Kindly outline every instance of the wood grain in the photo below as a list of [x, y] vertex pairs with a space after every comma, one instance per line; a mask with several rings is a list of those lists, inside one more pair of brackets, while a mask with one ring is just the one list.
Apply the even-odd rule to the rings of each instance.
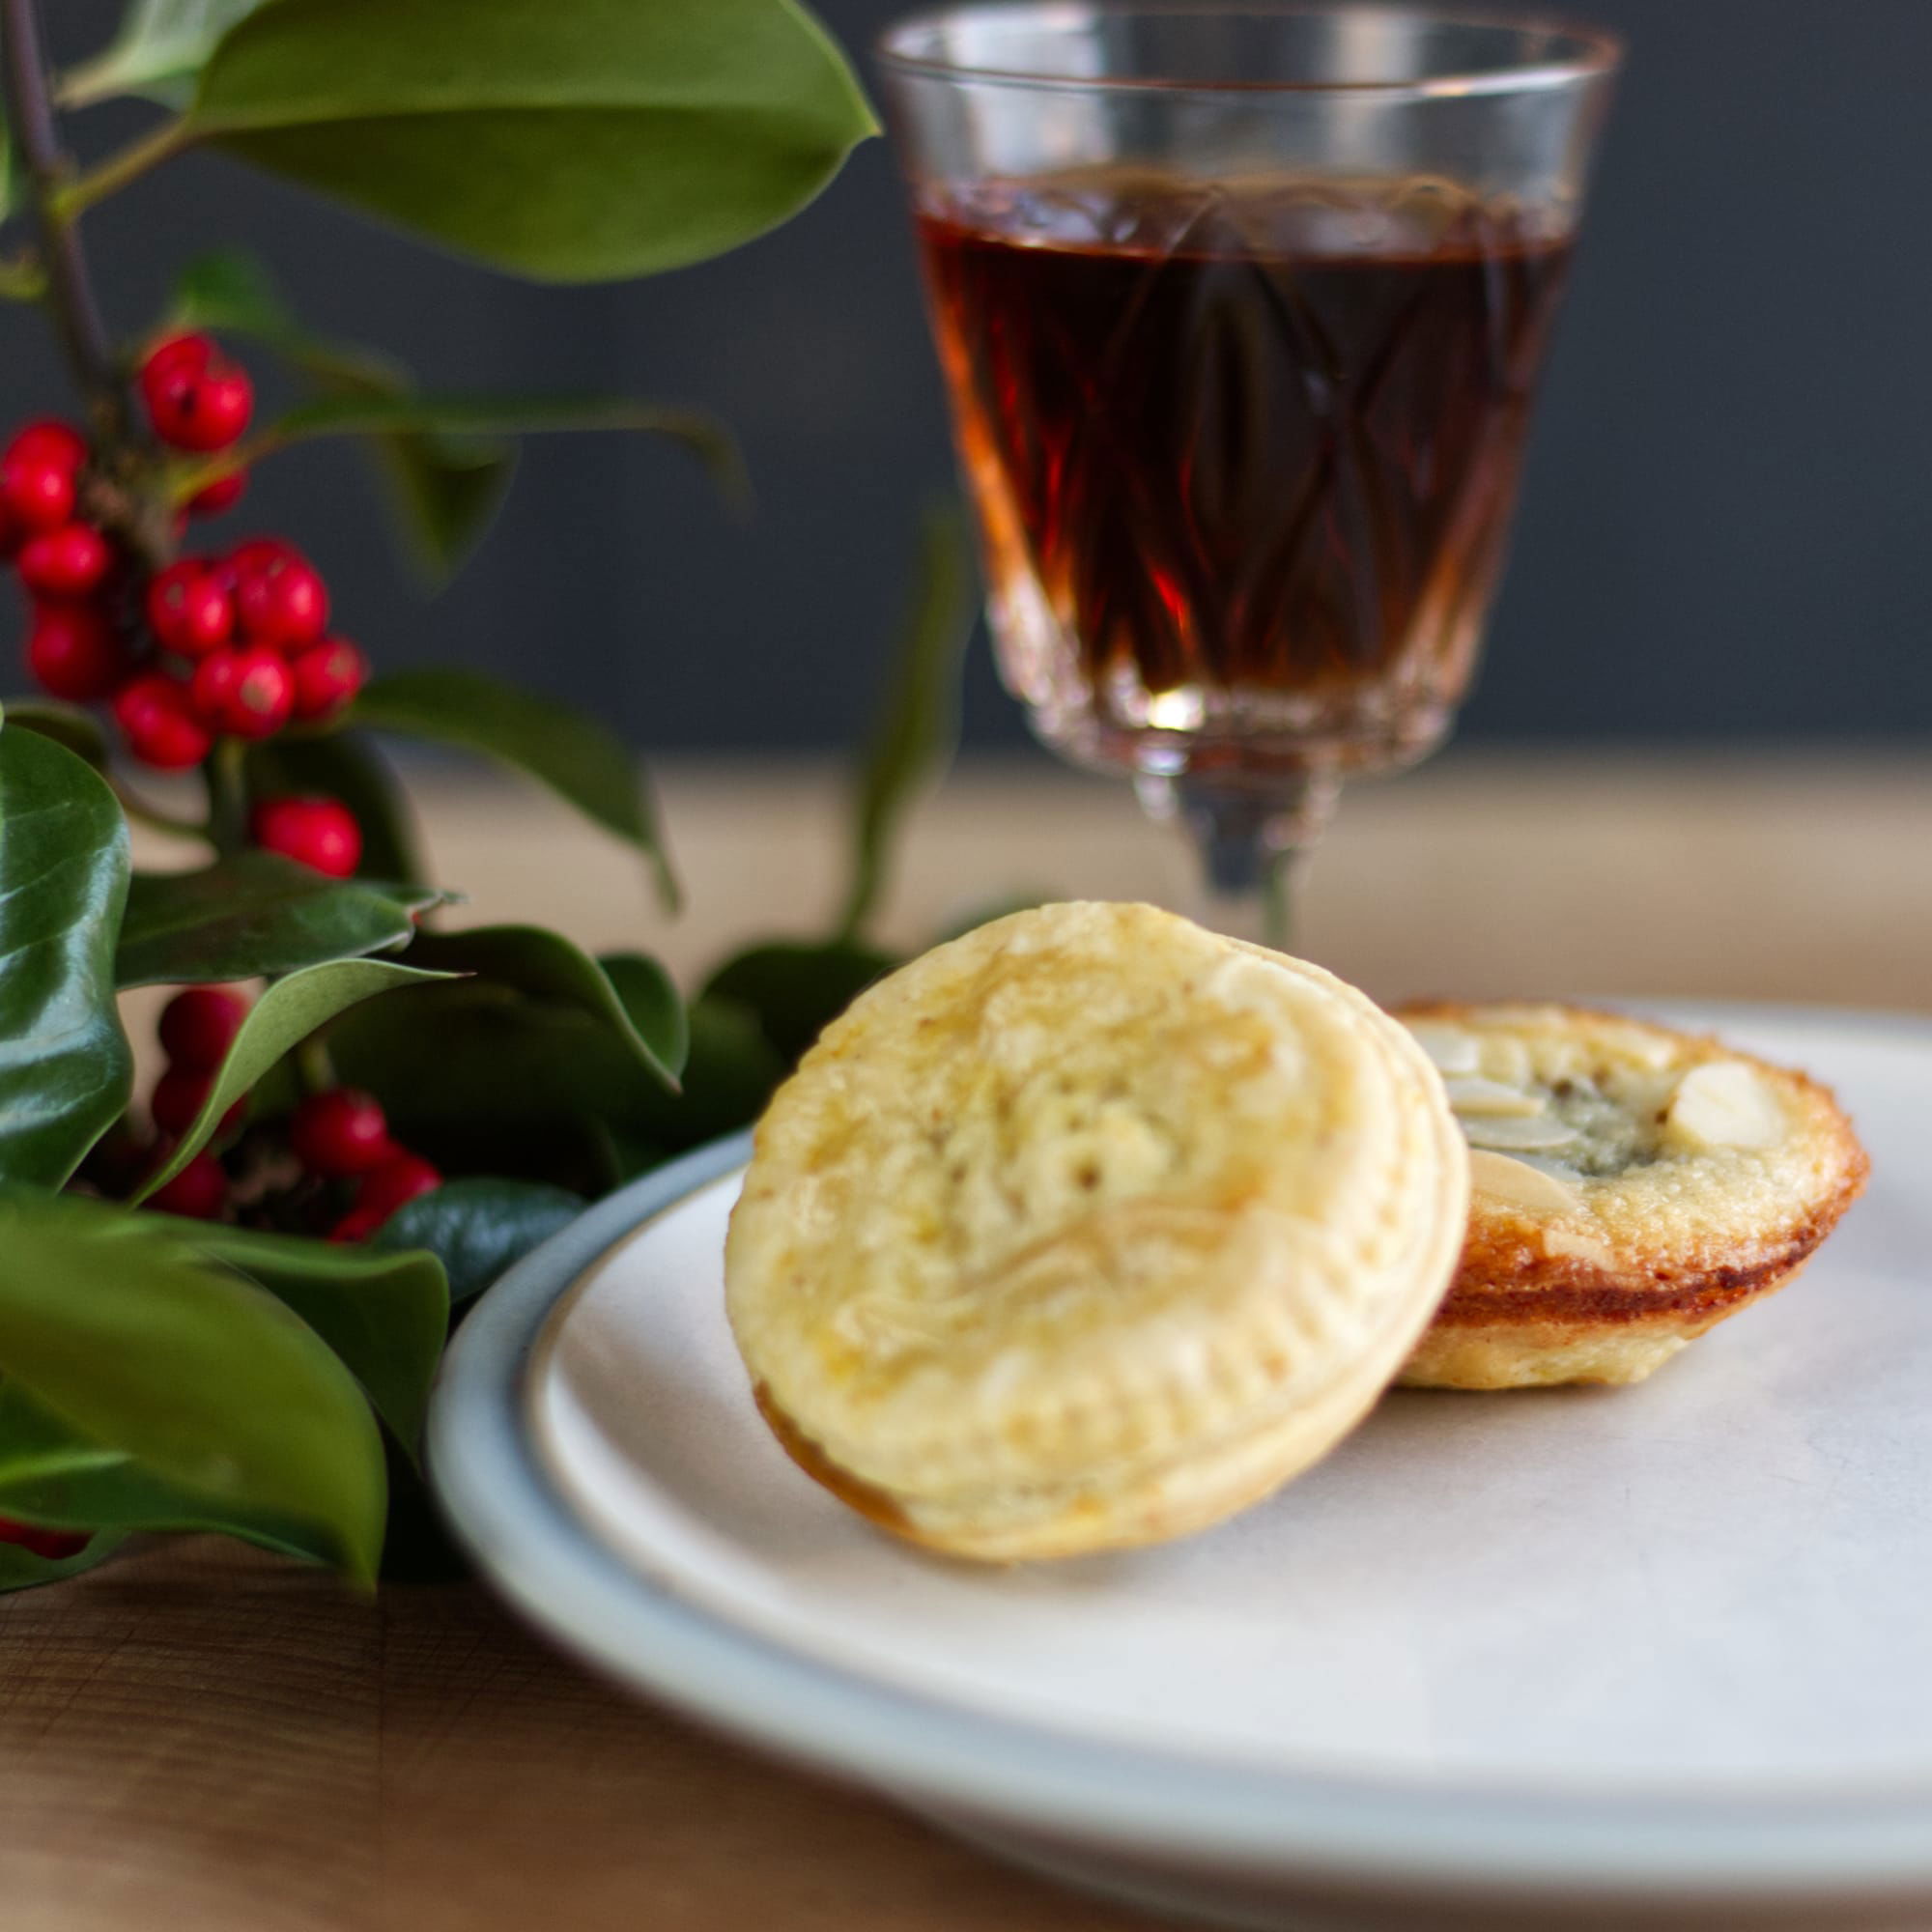
[[[198, 1540], [150, 1546], [75, 1583], [0, 1600], [0, 1917], [6, 1932], [114, 1932], [152, 1925], [207, 1932], [1127, 1932], [1147, 1921], [1006, 1872], [871, 1797], [777, 1768], [621, 1695], [528, 1635], [475, 1586], [392, 1588], [374, 1601], [254, 1552]], [[1721, 758], [1462, 760], [1350, 797], [1309, 886], [1303, 949], [1381, 995], [1571, 991], [1808, 999], [1932, 1011], [1932, 759]], [[748, 935], [810, 929], [836, 898], [838, 784], [822, 772], [683, 769], [663, 782], [693, 905], [683, 923], [665, 925], [632, 859], [526, 793], [431, 785], [428, 833], [443, 875], [471, 893], [470, 917], [554, 921], [593, 946], [653, 946], [688, 972]], [[889, 908], [891, 936], [909, 943], [961, 909], [1022, 886], [1100, 896], [1171, 896], [1182, 888], [1179, 851], [1142, 826], [1123, 792], [1032, 768], [966, 775], [922, 811]]]

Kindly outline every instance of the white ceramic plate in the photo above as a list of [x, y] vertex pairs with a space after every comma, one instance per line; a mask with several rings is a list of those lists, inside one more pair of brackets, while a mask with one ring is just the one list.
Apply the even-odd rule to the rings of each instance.
[[862, 1779], [1018, 1858], [1149, 1901], [1256, 1925], [1749, 1924], [1923, 1927], [1932, 1922], [1932, 1023], [1739, 1007], [1674, 1014], [1832, 1082], [1854, 1113], [1875, 1161], [1871, 1190], [1794, 1291], [1737, 1318], [1635, 1390], [1394, 1395], [1323, 1464], [1233, 1523], [1165, 1549], [995, 1572], [927, 1557], [876, 1533], [791, 1466], [755, 1415], [722, 1311], [720, 1247], [745, 1144], [719, 1144], [605, 1203], [509, 1274], [471, 1314], [449, 1357], [432, 1423], [433, 1472], [451, 1516], [497, 1584], [535, 1620], [623, 1680], [774, 1749]]

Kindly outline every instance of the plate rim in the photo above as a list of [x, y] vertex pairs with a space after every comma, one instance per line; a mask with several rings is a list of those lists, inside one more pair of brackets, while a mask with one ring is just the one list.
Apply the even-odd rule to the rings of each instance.
[[[1791, 1900], [1802, 1893], [1880, 1900], [1932, 1889], [1932, 1783], [1798, 1796], [1562, 1791], [1207, 1761], [1037, 1726], [881, 1682], [733, 1624], [633, 1570], [580, 1519], [549, 1474], [526, 1421], [528, 1374], [552, 1314], [606, 1254], [750, 1157], [749, 1130], [709, 1143], [606, 1198], [510, 1269], [475, 1303], [445, 1354], [432, 1402], [427, 1439], [429, 1477], [454, 1530], [497, 1588], [523, 1613], [592, 1665], [772, 1754], [868, 1784], [914, 1806], [1253, 1871], [1392, 1888], [1482, 1889], [1522, 1895]], [[1694, 1027], [1795, 1026], [1932, 1039], [1930, 1016], [1796, 1003], [1620, 1000], [1614, 1005]]]

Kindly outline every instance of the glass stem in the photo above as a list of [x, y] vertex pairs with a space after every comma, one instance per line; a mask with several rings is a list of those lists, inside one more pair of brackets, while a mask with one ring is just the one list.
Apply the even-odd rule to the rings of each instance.
[[1290, 951], [1293, 927], [1293, 890], [1299, 863], [1320, 838], [1333, 812], [1340, 782], [1331, 773], [1316, 772], [1264, 791], [1228, 785], [1200, 775], [1143, 778], [1136, 786], [1143, 806], [1155, 819], [1184, 825], [1197, 851], [1200, 901], [1194, 916], [1212, 929], [1281, 951]]

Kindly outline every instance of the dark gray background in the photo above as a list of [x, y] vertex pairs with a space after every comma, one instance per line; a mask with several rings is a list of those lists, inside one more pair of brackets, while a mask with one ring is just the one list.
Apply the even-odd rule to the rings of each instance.
[[[1932, 163], [1932, 0], [1594, 0], [1592, 16], [1627, 32], [1633, 49], [1542, 413], [1516, 551], [1465, 737], [1513, 740], [1872, 737], [1932, 730], [1932, 327], [1925, 263]], [[246, 512], [216, 529], [284, 528], [312, 552], [335, 584], [340, 624], [384, 665], [458, 657], [597, 705], [647, 748], [819, 747], [853, 735], [874, 689], [923, 500], [949, 486], [950, 455], [890, 156], [875, 141], [795, 224], [728, 260], [620, 289], [535, 290], [424, 251], [225, 162], [194, 156], [137, 187], [88, 224], [114, 318], [130, 329], [155, 312], [173, 267], [200, 248], [242, 242], [262, 252], [315, 327], [396, 350], [439, 386], [607, 386], [713, 407], [737, 427], [759, 492], [755, 519], [734, 524], [685, 459], [639, 440], [579, 438], [532, 443], [506, 513], [469, 571], [438, 601], [423, 601], [395, 563], [359, 464], [348, 451], [292, 453], [265, 469]], [[60, 378], [33, 314], [0, 317], [0, 416], [45, 409]], [[1013, 742], [1021, 727], [977, 646], [967, 706], [972, 739]], [[57, 0], [53, 30], [74, 51], [103, 39], [118, 9], [104, 0]], [[892, 0], [822, 0], [829, 24], [857, 49], [897, 10]], [[112, 108], [81, 123], [90, 144], [116, 141], [141, 121]]]

